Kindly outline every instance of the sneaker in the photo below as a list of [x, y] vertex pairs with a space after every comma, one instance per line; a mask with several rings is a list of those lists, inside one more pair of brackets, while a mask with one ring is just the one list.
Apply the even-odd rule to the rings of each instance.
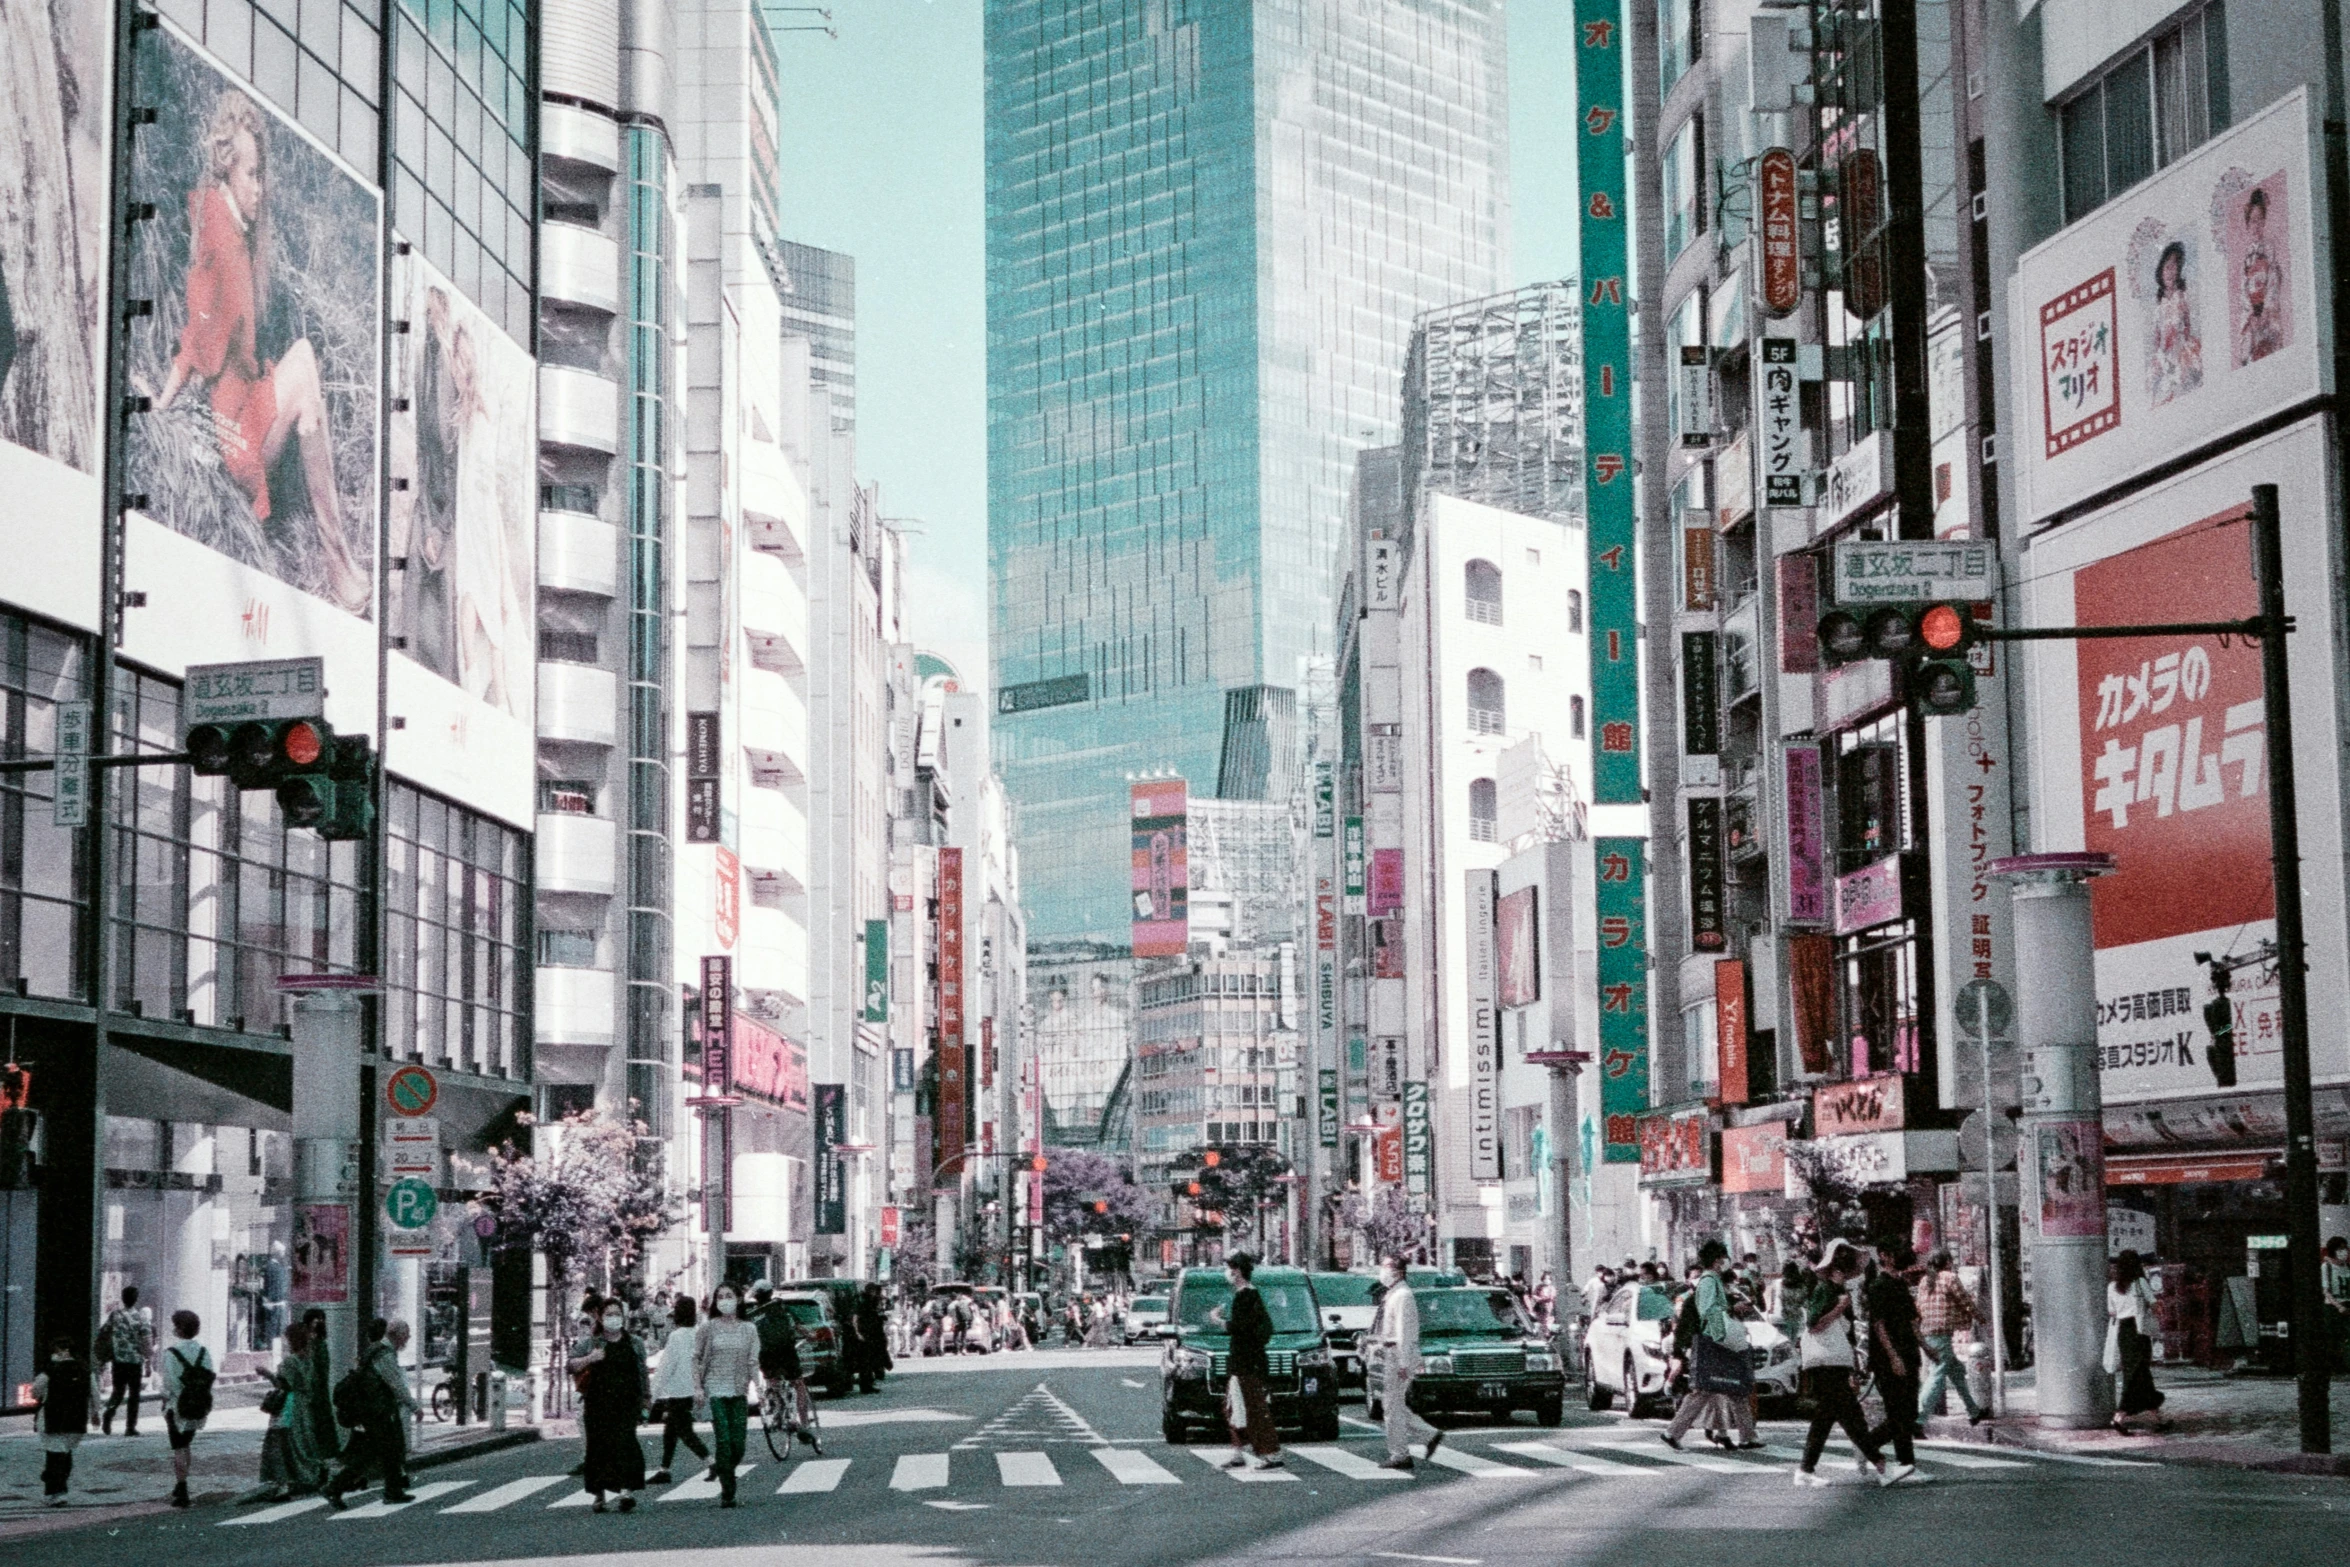
[[1767, 1445], [1759, 1440], [1737, 1442], [1734, 1446], [1735, 1451], [1754, 1451], [1761, 1450]]
[[666, 1484], [673, 1483], [673, 1478], [670, 1470], [664, 1468], [654, 1471], [648, 1478], [648, 1484]]
[[1911, 1485], [1918, 1485], [1934, 1483], [1937, 1477], [1918, 1470], [1911, 1465], [1908, 1472], [1899, 1476], [1892, 1483]]
[[1969, 1426], [1979, 1426], [1992, 1418], [1988, 1411], [1977, 1410], [1970, 1413], [1969, 1418]]
[[384, 1502], [390, 1504], [406, 1504], [413, 1503], [416, 1499], [413, 1493], [405, 1491], [395, 1493], [387, 1490], [380, 1499]]
[[1909, 1479], [1918, 1473], [1915, 1464], [1896, 1464], [1881, 1466], [1877, 1471], [1875, 1477], [1879, 1486], [1891, 1486]]
[[190, 1508], [192, 1504], [187, 1488], [183, 1483], [174, 1489], [169, 1498], [169, 1502], [172, 1507], [182, 1509]]
[[1246, 1454], [1235, 1451], [1230, 1458], [1223, 1463], [1222, 1467], [1228, 1470], [1239, 1470], [1248, 1466], [1249, 1460]]
[[337, 1512], [346, 1511], [349, 1505], [342, 1491], [330, 1488], [324, 1494], [330, 1508]]
[[1424, 1456], [1431, 1461], [1444, 1439], [1444, 1433], [1440, 1430], [1433, 1432], [1426, 1445]]
[[1258, 1471], [1285, 1469], [1285, 1461], [1279, 1455], [1254, 1460], [1251, 1467]]
[[1415, 1461], [1407, 1454], [1398, 1457], [1385, 1460], [1378, 1466], [1383, 1469], [1400, 1471], [1406, 1473], [1413, 1473], [1416, 1469]]
[[738, 1498], [731, 1496], [725, 1496], [720, 1499], [719, 1506], [726, 1509], [732, 1509], [739, 1506]]
[[1831, 1484], [1827, 1478], [1816, 1473], [1799, 1467], [1793, 1471], [1793, 1483], [1798, 1488], [1825, 1488]]

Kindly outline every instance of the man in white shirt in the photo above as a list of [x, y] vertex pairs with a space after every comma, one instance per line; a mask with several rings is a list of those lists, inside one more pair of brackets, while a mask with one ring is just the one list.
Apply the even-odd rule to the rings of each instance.
[[1385, 1289], [1372, 1332], [1372, 1344], [1382, 1363], [1382, 1396], [1387, 1452], [1383, 1468], [1410, 1472], [1416, 1467], [1410, 1448], [1415, 1439], [1426, 1442], [1423, 1456], [1431, 1458], [1442, 1442], [1442, 1433], [1417, 1417], [1409, 1408], [1409, 1385], [1423, 1371], [1417, 1303], [1407, 1283], [1404, 1258], [1391, 1255], [1382, 1262], [1381, 1277]]

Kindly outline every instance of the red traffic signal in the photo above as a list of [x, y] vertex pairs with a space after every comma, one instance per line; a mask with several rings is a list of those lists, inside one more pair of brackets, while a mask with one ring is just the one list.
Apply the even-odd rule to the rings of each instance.
[[1918, 618], [1916, 627], [1918, 639], [1927, 650], [1940, 655], [1961, 650], [1969, 638], [1968, 616], [1960, 606], [1946, 603], [1930, 605]]
[[1213, 1168], [1220, 1164], [1220, 1151], [1213, 1149], [1208, 1149], [1203, 1155], [1203, 1163], [1206, 1167]]

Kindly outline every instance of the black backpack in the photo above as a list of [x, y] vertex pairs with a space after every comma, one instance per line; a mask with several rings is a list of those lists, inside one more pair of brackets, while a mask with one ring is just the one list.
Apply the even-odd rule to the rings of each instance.
[[363, 1362], [337, 1382], [333, 1390], [331, 1400], [336, 1421], [346, 1428], [365, 1428], [379, 1423], [383, 1417], [383, 1407], [387, 1400], [381, 1378], [375, 1375], [367, 1363]]
[[215, 1373], [212, 1367], [202, 1362], [193, 1362], [173, 1351], [173, 1357], [180, 1365], [180, 1388], [173, 1413], [183, 1424], [205, 1420], [213, 1409]]

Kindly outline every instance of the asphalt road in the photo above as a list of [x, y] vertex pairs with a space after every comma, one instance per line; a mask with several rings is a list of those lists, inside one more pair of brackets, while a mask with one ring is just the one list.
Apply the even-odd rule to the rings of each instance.
[[[1405, 1479], [1376, 1470], [1381, 1444], [1354, 1403], [1340, 1444], [1292, 1449], [1282, 1476], [1236, 1476], [1214, 1467], [1223, 1447], [1170, 1448], [1158, 1436], [1155, 1358], [1146, 1352], [1054, 1351], [924, 1364], [892, 1377], [880, 1394], [824, 1403], [825, 1459], [770, 1460], [755, 1429], [740, 1509], [720, 1511], [713, 1486], [658, 1487], [633, 1515], [593, 1515], [565, 1472], [578, 1458], [576, 1442], [541, 1443], [420, 1473], [412, 1506], [387, 1509], [361, 1493], [350, 1512], [205, 1504], [187, 1511], [10, 1540], [9, 1567], [295, 1567], [394, 1564], [627, 1562], [632, 1567], [826, 1567], [1123, 1567], [1128, 1564], [1433, 1562], [1441, 1567], [1826, 1563], [2272, 1566], [2336, 1557], [2350, 1510], [2350, 1482], [1941, 1446], [1923, 1451], [1935, 1484], [1886, 1490], [1862, 1484], [1836, 1448], [1821, 1468], [1841, 1481], [1827, 1490], [1796, 1490], [1785, 1456], [1671, 1455], [1656, 1438], [1659, 1423], [1574, 1411], [1563, 1429], [1453, 1425], [1440, 1463]], [[1791, 1448], [1801, 1428], [1766, 1422], [1765, 1440]]]

